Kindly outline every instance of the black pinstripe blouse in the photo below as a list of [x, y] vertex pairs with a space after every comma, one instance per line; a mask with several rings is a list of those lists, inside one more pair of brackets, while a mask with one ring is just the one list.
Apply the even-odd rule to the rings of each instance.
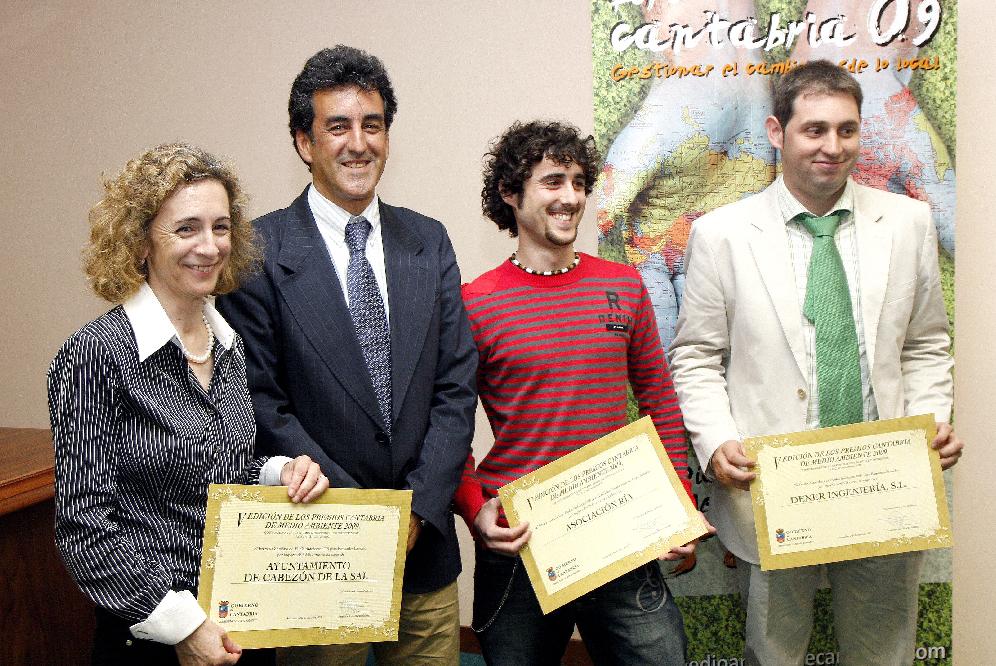
[[170, 590], [196, 592], [208, 483], [256, 483], [265, 458], [252, 458], [255, 429], [246, 379], [244, 352], [241, 339], [233, 335], [229, 348], [215, 341], [213, 378], [206, 393], [189, 368], [179, 346], [168, 341], [141, 362], [133, 327], [123, 306], [118, 306], [72, 335], [57, 354], [49, 370], [48, 394], [55, 453], [56, 493], [56, 541], [68, 569], [86, 594], [98, 605], [133, 623], [144, 621]]

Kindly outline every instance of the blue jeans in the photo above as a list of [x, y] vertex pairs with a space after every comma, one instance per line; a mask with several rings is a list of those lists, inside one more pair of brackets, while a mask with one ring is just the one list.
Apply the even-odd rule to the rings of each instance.
[[596, 589], [546, 615], [542, 613], [521, 560], [500, 555], [478, 547], [475, 567], [474, 627], [488, 666], [558, 666], [576, 625], [594, 663], [598, 666], [685, 666], [686, 641], [682, 617], [655, 562], [651, 562]]

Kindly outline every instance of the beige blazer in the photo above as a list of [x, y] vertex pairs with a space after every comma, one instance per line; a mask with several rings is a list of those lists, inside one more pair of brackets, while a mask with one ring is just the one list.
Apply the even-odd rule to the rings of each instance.
[[[770, 186], [762, 192], [709, 213], [695, 221], [686, 253], [686, 282], [676, 333], [669, 355], [672, 376], [698, 460], [705, 470], [714, 451], [726, 440], [805, 430], [809, 388], [800, 311], [785, 225], [780, 217], [775, 187]], [[939, 275], [936, 232], [926, 204], [907, 197], [857, 185], [854, 189], [854, 215], [858, 244], [861, 309], [872, 388], [881, 419], [931, 413], [941, 422], [949, 421], [952, 395], [950, 343]], [[759, 562], [749, 492], [713, 483], [713, 504], [709, 516], [725, 546], [744, 561]]]

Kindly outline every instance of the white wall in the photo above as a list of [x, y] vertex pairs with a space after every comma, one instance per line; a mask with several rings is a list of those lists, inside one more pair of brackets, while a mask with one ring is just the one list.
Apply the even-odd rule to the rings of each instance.
[[954, 471], [954, 644], [955, 664], [968, 665], [996, 664], [996, 634], [993, 630], [996, 586], [992, 569], [993, 555], [996, 551], [995, 522], [992, 512], [996, 507], [996, 485], [993, 481], [994, 464], [989, 455], [994, 447], [994, 359], [993, 330], [996, 325], [996, 301], [994, 297], [993, 263], [996, 256], [996, 225], [993, 218], [993, 174], [996, 170], [996, 157], [992, 151], [996, 120], [992, 102], [996, 97], [991, 61], [994, 51], [991, 26], [996, 25], [996, 4], [975, 0], [959, 1], [957, 174], [956, 365], [955, 383], [956, 429], [967, 443], [967, 452]]

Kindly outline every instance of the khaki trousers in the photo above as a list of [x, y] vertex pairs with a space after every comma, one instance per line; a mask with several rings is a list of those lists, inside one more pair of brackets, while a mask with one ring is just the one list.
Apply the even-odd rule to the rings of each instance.
[[457, 582], [432, 592], [421, 594], [403, 593], [401, 606], [398, 641], [321, 646], [309, 646], [281, 649], [277, 650], [277, 666], [365, 666], [370, 648], [374, 651], [378, 666], [454, 665], [459, 663], [459, 618]]

